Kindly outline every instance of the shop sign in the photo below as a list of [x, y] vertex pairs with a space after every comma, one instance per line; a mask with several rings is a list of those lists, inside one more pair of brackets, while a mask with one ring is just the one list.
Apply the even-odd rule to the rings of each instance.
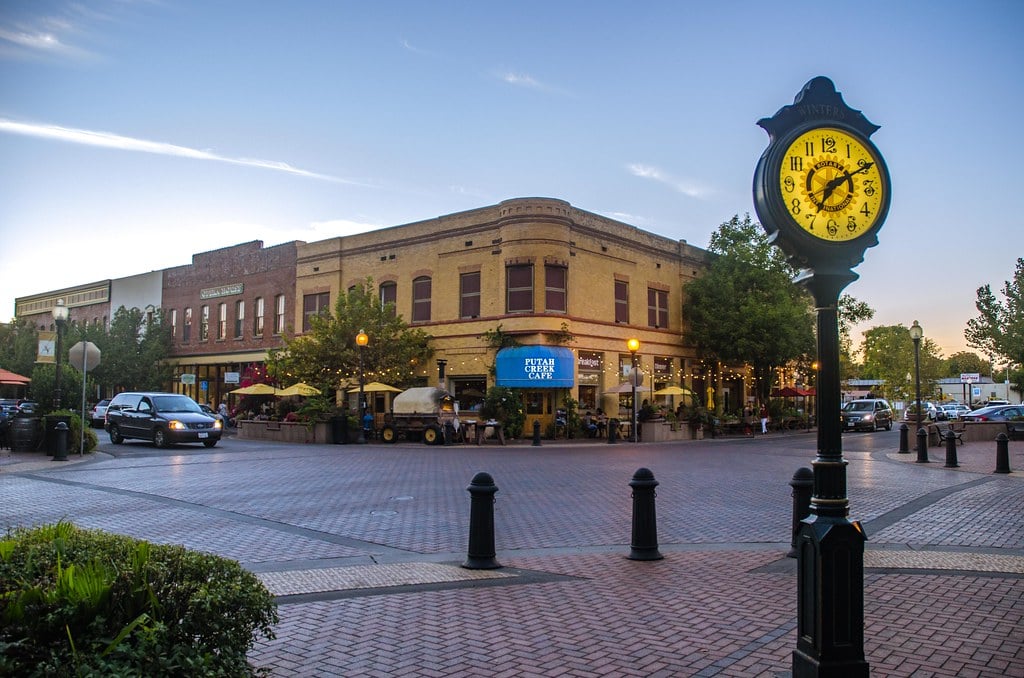
[[559, 347], [535, 346], [525, 346], [499, 350], [496, 359], [497, 385], [512, 388], [571, 388], [574, 384], [574, 355], [570, 349]]
[[602, 354], [597, 352], [588, 352], [580, 351], [578, 355], [577, 363], [580, 371], [600, 371], [601, 369]]
[[236, 283], [212, 288], [207, 288], [200, 290], [200, 299], [204, 300], [213, 298], [243, 294], [244, 288], [244, 283]]
[[196, 381], [196, 374], [180, 374], [180, 380], [181, 384], [186, 385], [195, 385]]
[[224, 372], [224, 383], [229, 384], [236, 384], [240, 383], [240, 372]]

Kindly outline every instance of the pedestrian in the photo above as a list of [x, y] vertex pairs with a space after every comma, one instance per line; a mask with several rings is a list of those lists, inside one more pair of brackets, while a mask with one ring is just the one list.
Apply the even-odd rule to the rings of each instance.
[[763, 404], [762, 404], [759, 412], [761, 425], [761, 433], [766, 435], [768, 431], [767, 426], [769, 419], [769, 415], [767, 407]]

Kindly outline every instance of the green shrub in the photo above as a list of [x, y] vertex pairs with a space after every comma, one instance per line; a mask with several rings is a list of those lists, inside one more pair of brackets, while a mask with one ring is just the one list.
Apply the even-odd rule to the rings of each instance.
[[273, 639], [272, 625], [278, 621], [275, 602], [260, 581], [234, 561], [169, 545], [158, 545], [96, 530], [82, 530], [67, 522], [13, 530], [0, 543], [0, 675], [39, 676], [98, 676], [121, 675], [173, 676], [254, 676], [246, 655], [258, 634]]
[[[82, 440], [82, 419], [78, 412], [71, 410], [64, 409], [50, 413], [53, 415], [61, 415], [70, 417], [68, 436], [67, 441], [67, 450], [68, 454], [78, 454], [79, 446]], [[83, 453], [91, 453], [97, 447], [98, 441], [96, 434], [88, 424], [85, 428], [84, 447]]]

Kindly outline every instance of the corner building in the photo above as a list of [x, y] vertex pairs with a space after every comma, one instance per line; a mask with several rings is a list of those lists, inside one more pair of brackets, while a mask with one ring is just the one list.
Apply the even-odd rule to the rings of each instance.
[[[478, 402], [489, 386], [506, 385], [522, 388], [529, 431], [535, 418], [545, 427], [554, 421], [560, 389], [568, 388], [583, 412], [601, 408], [611, 417], [620, 416], [620, 395], [613, 391], [625, 381], [632, 357], [625, 345], [630, 337], [641, 341], [637, 359], [645, 377], [637, 398], [653, 400], [652, 391], [674, 384], [702, 394], [707, 385], [695, 349], [687, 345], [681, 317], [684, 284], [697, 277], [707, 262], [707, 251], [575, 208], [561, 199], [517, 198], [495, 205], [366, 233], [309, 243], [297, 243], [294, 324], [297, 333], [309, 327], [309, 317], [333, 306], [338, 294], [371, 277], [382, 302], [394, 302], [398, 315], [434, 337], [436, 365], [422, 366], [422, 384], [448, 387], [464, 409]], [[526, 347], [500, 361], [480, 336], [499, 327]]]

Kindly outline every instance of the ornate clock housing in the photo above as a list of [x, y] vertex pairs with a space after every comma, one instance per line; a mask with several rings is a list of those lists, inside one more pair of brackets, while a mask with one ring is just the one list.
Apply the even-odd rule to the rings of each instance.
[[772, 238], [798, 265], [811, 268], [844, 266], [851, 268], [862, 261], [864, 250], [878, 243], [876, 235], [888, 212], [890, 201], [890, 178], [883, 158], [869, 137], [878, 127], [868, 122], [860, 112], [847, 107], [829, 79], [820, 76], [807, 84], [791, 106], [786, 106], [773, 116], [758, 123], [770, 133], [771, 141], [758, 164], [754, 179], [755, 208], [762, 224]]

